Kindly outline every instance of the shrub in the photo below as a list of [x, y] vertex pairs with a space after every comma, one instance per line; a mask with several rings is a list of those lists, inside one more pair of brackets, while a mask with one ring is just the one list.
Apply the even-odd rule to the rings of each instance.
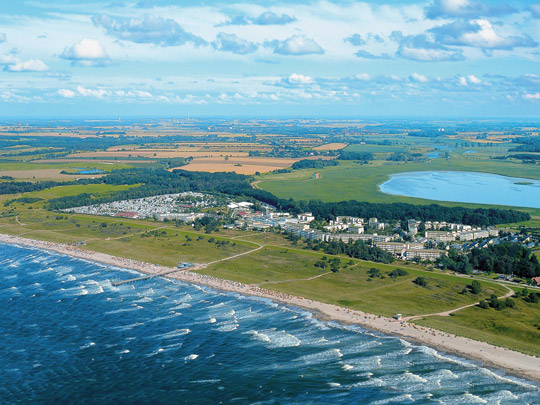
[[485, 300], [483, 300], [479, 302], [478, 306], [483, 309], [489, 309], [489, 306]]
[[425, 287], [427, 286], [427, 280], [423, 277], [420, 276], [413, 280], [413, 283], [417, 284], [418, 286]]

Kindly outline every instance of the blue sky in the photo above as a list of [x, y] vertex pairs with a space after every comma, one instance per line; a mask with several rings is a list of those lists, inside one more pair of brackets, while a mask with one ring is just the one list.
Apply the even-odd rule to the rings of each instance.
[[0, 117], [118, 116], [181, 116], [188, 115], [273, 116], [337, 116], [536, 117], [540, 111], [540, 1], [413, 0], [351, 1], [226, 1], [115, 0], [85, 2], [61, 0], [0, 0]]

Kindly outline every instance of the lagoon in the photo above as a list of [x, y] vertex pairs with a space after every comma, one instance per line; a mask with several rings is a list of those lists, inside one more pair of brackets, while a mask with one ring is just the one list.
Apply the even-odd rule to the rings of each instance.
[[540, 181], [535, 180], [503, 176], [489, 173], [442, 171], [425, 171], [421, 172], [410, 172], [391, 175], [390, 179], [379, 186], [380, 191], [387, 194], [428, 199], [432, 200], [499, 205], [540, 208]]

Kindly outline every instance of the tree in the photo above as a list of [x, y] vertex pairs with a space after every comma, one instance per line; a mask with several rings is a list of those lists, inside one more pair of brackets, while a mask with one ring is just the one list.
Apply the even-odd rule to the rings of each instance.
[[483, 300], [479, 302], [478, 306], [483, 309], [489, 309], [489, 306], [485, 300]]
[[425, 287], [427, 286], [427, 280], [423, 277], [420, 276], [413, 280], [413, 283], [417, 284], [418, 286]]
[[477, 280], [473, 280], [471, 284], [471, 289], [472, 293], [478, 295], [482, 290], [482, 288], [481, 283]]
[[370, 278], [374, 278], [382, 276], [381, 275], [381, 271], [375, 268], [371, 268], [368, 272]]

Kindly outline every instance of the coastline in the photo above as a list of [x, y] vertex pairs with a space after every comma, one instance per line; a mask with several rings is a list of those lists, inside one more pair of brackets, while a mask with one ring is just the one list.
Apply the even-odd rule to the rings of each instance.
[[[421, 327], [413, 324], [321, 302], [269, 290], [255, 286], [199, 274], [192, 271], [161, 266], [87, 250], [65, 244], [42, 241], [4, 234], [0, 234], [0, 242], [27, 246], [47, 250], [74, 257], [138, 271], [150, 275], [163, 275], [183, 282], [207, 286], [215, 289], [264, 298], [308, 310], [320, 319], [361, 326], [373, 330], [439, 349], [443, 351], [477, 361], [488, 367], [503, 370], [508, 374], [532, 380], [536, 382], [540, 381], [540, 358], [466, 338], [453, 335], [433, 329]], [[194, 268], [200, 268], [204, 265], [199, 265]]]

